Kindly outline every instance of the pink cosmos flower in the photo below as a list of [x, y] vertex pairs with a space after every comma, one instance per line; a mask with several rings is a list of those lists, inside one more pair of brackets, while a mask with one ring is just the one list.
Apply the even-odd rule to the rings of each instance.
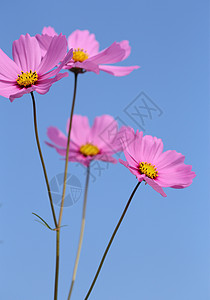
[[192, 184], [192, 179], [196, 176], [194, 172], [191, 171], [192, 167], [193, 166], [184, 164], [185, 157], [180, 153], [173, 150], [169, 150], [163, 153], [163, 144], [161, 139], [147, 135], [143, 137], [143, 132], [136, 131], [136, 135], [133, 129], [127, 127], [127, 136], [130, 135], [129, 141], [130, 140], [134, 141], [128, 144], [124, 144], [124, 152], [127, 162], [119, 159], [120, 163], [127, 167], [130, 171], [130, 172], [136, 176], [139, 182], [143, 181], [143, 180], [147, 183], [155, 190], [163, 196], [166, 197], [166, 195], [161, 187], [170, 187], [178, 189], [187, 187]]
[[[73, 47], [73, 56], [71, 60], [65, 65], [64, 69], [72, 69], [72, 72], [76, 67], [77, 72], [92, 71], [99, 75], [100, 70], [116, 76], [124, 76], [130, 74], [134, 69], [138, 69], [140, 66], [114, 66], [108, 65], [122, 61], [130, 55], [131, 49], [127, 40], [124, 40], [120, 42], [115, 42], [109, 47], [99, 52], [99, 42], [95, 39], [95, 35], [90, 33], [88, 30], [75, 30], [68, 38], [68, 43], [69, 49]], [[53, 36], [57, 34], [52, 27], [44, 27], [41, 35], [36, 35], [36, 37], [39, 42], [42, 49], [43, 53], [47, 50], [49, 43]]]
[[[72, 49], [66, 56], [67, 50], [67, 42], [65, 37], [61, 34], [58, 36], [54, 36], [50, 41], [48, 49], [43, 58], [41, 54], [41, 49], [36, 38], [26, 34], [25, 36], [21, 35], [19, 39], [13, 42], [12, 50], [14, 62], [0, 49], [0, 95], [10, 99], [11, 103], [14, 99], [36, 90], [39, 94], [43, 94], [47, 93], [53, 83], [68, 75], [68, 73], [58, 74], [67, 61], [72, 58]], [[63, 59], [59, 67], [55, 68], [56, 66]]]
[[[73, 117], [71, 135], [70, 147], [69, 156], [69, 161], [78, 162], [86, 166], [89, 166], [92, 160], [99, 160], [113, 163], [117, 163], [116, 159], [112, 157], [113, 154], [122, 150], [121, 146], [120, 146], [118, 137], [119, 133], [117, 123], [114, 118], [108, 115], [103, 115], [95, 118], [94, 122], [92, 127], [90, 127], [88, 119], [86, 116], [74, 115]], [[61, 156], [65, 157], [66, 153], [67, 141], [67, 136], [55, 127], [50, 127], [47, 131], [48, 138], [54, 143], [45, 142], [46, 144], [56, 149], [56, 150]], [[108, 137], [109, 132], [110, 124], [112, 127], [112, 135]], [[69, 126], [69, 121], [68, 119], [66, 131], [68, 132]]]

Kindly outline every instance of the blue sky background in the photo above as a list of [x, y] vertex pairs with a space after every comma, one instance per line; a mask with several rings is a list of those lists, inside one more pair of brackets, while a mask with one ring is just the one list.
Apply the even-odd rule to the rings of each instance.
[[[79, 2], [71, 1], [46, 1], [26, 2], [21, 0], [16, 2], [4, 1], [1, 5], [1, 48], [11, 57], [12, 42], [22, 34], [32, 34], [41, 33], [43, 27], [50, 25], [67, 36], [76, 29], [88, 29], [95, 34], [102, 50], [113, 42], [128, 39], [132, 47], [131, 55], [122, 65], [141, 65], [140, 69], [127, 76], [119, 78], [103, 73], [97, 75], [90, 73], [79, 76], [77, 99], [75, 113], [89, 116], [91, 123], [95, 116], [110, 114], [136, 129], [140, 128], [123, 110], [143, 91], [158, 107], [162, 112], [161, 116], [154, 112], [151, 119], [145, 119], [145, 133], [162, 138], [165, 150], [174, 149], [186, 155], [186, 163], [191, 164], [197, 175], [192, 185], [184, 190], [166, 189], [167, 198], [162, 197], [148, 186], [141, 185], [137, 193], [115, 240], [90, 299], [103, 300], [125, 300], [129, 299], [148, 300], [206, 300], [210, 298], [209, 279], [210, 259], [209, 214], [209, 100], [209, 1], [153, 1], [144, 0], [125, 3], [119, 0], [102, 2], [98, 1]], [[1, 196], [0, 219], [0, 299], [9, 300], [53, 300], [55, 251], [55, 234], [36, 222], [32, 212], [36, 212], [53, 224], [44, 180], [34, 136], [32, 114], [32, 104], [29, 94], [10, 103], [8, 99], [0, 97], [1, 170], [0, 175]], [[72, 299], [83, 299], [88, 289], [110, 236], [131, 192], [136, 184], [136, 178], [121, 164], [113, 165], [99, 164], [104, 169], [100, 175], [97, 170], [91, 170], [96, 182], [91, 179], [89, 190], [85, 234], [77, 278], [74, 288]], [[64, 166], [57, 153], [45, 145], [47, 127], [54, 125], [64, 131], [69, 114], [73, 89], [73, 74], [52, 86], [49, 93], [43, 96], [36, 94], [39, 130], [42, 147], [50, 179], [63, 172]], [[59, 300], [67, 299], [78, 240], [82, 207], [82, 196], [75, 204], [64, 209], [63, 223], [69, 226], [62, 229]], [[84, 169], [71, 162], [69, 172], [77, 176], [83, 187], [85, 182]]]

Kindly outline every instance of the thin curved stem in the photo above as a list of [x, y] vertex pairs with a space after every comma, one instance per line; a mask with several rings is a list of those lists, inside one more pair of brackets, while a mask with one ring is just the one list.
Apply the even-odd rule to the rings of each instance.
[[88, 165], [87, 170], [87, 174], [86, 178], [85, 191], [83, 205], [82, 220], [80, 232], [79, 242], [74, 267], [71, 284], [70, 289], [68, 296], [68, 300], [70, 300], [74, 284], [76, 277], [77, 270], [80, 256], [83, 239], [84, 233], [85, 223], [86, 213], [87, 195], [89, 182], [90, 168]]
[[76, 96], [77, 84], [77, 80], [78, 74], [76, 73], [74, 73], [75, 77], [74, 84], [74, 90], [72, 104], [71, 109], [69, 126], [67, 144], [66, 155], [65, 162], [64, 179], [62, 197], [61, 204], [60, 208], [59, 217], [57, 228], [56, 241], [56, 262], [55, 279], [54, 298], [54, 300], [57, 300], [58, 296], [58, 287], [59, 269], [60, 249], [60, 230], [62, 218], [64, 203], [66, 188], [66, 183], [68, 166], [68, 162], [70, 143], [70, 136], [72, 124], [72, 121], [74, 110]]
[[86, 300], [88, 299], [93, 288], [99, 275], [100, 271], [102, 267], [107, 254], [111, 245], [118, 230], [127, 211], [133, 197], [140, 184], [140, 182], [138, 182], [131, 195], [128, 201], [120, 218], [116, 226], [108, 244], [102, 258], [96, 273], [91, 285], [88, 291], [84, 300]]
[[54, 221], [55, 227], [57, 227], [58, 226], [56, 216], [52, 199], [52, 197], [49, 183], [46, 169], [43, 157], [39, 140], [37, 125], [36, 107], [35, 100], [33, 92], [31, 92], [32, 101], [33, 105], [33, 110], [34, 126], [36, 141], [38, 149], [41, 162], [44, 174], [45, 180], [47, 186], [48, 194], [50, 202], [50, 204]]
[[64, 179], [62, 197], [60, 209], [58, 224], [58, 227], [62, 226], [61, 225], [63, 211], [64, 203], [66, 188], [66, 183], [68, 166], [68, 162], [70, 143], [70, 135], [72, 126], [72, 122], [74, 110], [76, 96], [77, 84], [77, 80], [78, 74], [76, 73], [74, 73], [75, 77], [74, 87], [74, 91], [72, 105], [71, 109], [69, 127], [68, 132], [68, 136], [66, 153], [65, 164]]

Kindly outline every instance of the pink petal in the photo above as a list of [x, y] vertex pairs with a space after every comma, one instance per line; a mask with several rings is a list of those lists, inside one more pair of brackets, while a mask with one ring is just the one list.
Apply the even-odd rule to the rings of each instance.
[[[0, 79], [0, 95], [6, 98], [9, 98], [11, 94], [15, 94], [20, 92], [21, 89], [18, 87], [16, 83], [1, 81]], [[12, 102], [14, 100], [13, 98]]]
[[46, 141], [45, 142], [46, 144], [51, 147], [55, 149], [58, 154], [60, 154], [60, 155], [65, 157], [66, 155], [66, 149], [57, 147], [57, 146]]
[[[116, 123], [115, 128], [113, 125], [110, 129], [112, 130], [107, 130], [107, 136], [108, 134], [107, 140], [107, 144], [110, 144], [114, 154], [115, 153], [120, 152], [127, 148], [127, 144], [128, 144], [134, 140], [129, 139], [131, 138], [131, 137], [130, 133], [128, 136], [127, 133], [128, 131], [126, 126], [122, 126], [118, 131], [118, 125], [116, 121], [115, 121]], [[112, 135], [110, 134], [115, 135], [111, 144], [110, 143], [110, 139], [109, 135]], [[113, 130], [114, 128], [115, 130], [115, 131]], [[133, 139], [133, 136], [132, 137]]]
[[145, 175], [145, 179], [144, 179], [153, 189], [159, 193], [164, 197], [168, 197], [167, 196], [163, 190], [161, 186], [160, 186], [152, 179], [146, 176]]
[[140, 174], [139, 173], [138, 169], [132, 167], [127, 163], [129, 162], [124, 161], [121, 159], [119, 159], [119, 162], [122, 164], [127, 168], [128, 168], [131, 173], [136, 176], [139, 181], [141, 182], [143, 180], [143, 176]]
[[[68, 160], [76, 162], [76, 161], [80, 162], [86, 160], [86, 158], [82, 155], [79, 152], [79, 148], [72, 144], [71, 143], [70, 148]], [[45, 142], [47, 145], [55, 149], [57, 153], [63, 157], [64, 160], [66, 156], [66, 148], [60, 148], [55, 145], [48, 142]], [[86, 164], [84, 165], [88, 164], [86, 162], [82, 164]]]
[[121, 47], [118, 43], [114, 42], [111, 46], [107, 48], [95, 55], [89, 58], [88, 61], [94, 62], [96, 64], [104, 64], [115, 63], [121, 61], [125, 55], [125, 50], [121, 48]]
[[75, 30], [68, 38], [68, 45], [69, 49], [72, 48], [76, 49], [78, 48], [86, 50], [89, 56], [92, 56], [98, 53], [99, 49], [99, 43], [96, 41], [95, 36], [94, 34], [90, 34], [88, 30]]
[[129, 41], [128, 40], [124, 40], [120, 42], [117, 43], [119, 44], [121, 48], [125, 50], [125, 54], [123, 58], [123, 60], [127, 58], [130, 54], [131, 52], [131, 48], [129, 44]]
[[46, 94], [50, 89], [50, 88], [52, 85], [52, 83], [47, 83], [49, 84], [45, 84], [37, 86], [35, 90], [36, 92], [42, 95]]
[[[39, 86], [51, 83], [51, 84], [59, 80], [64, 77], [68, 77], [69, 75], [70, 74], [66, 72], [64, 73], [60, 73], [55, 76], [56, 77], [43, 79], [43, 77], [41, 77], [41, 78], [38, 82], [37, 86]], [[48, 75], [54, 74], [54, 72], [52, 73], [49, 72]]]
[[78, 152], [76, 153], [72, 151], [69, 155], [69, 161], [72, 161], [82, 163], [85, 165], [88, 165], [91, 161], [98, 160], [102, 161], [116, 164], [117, 162], [117, 160], [110, 155], [101, 154], [93, 156], [85, 156]]
[[161, 140], [151, 136], [145, 135], [147, 136], [143, 136], [143, 132], [139, 132], [137, 131], [134, 139], [132, 143], [131, 141], [126, 150], [134, 157], [135, 157], [136, 161], [141, 162], [148, 162], [156, 166], [157, 168], [157, 164], [158, 158], [161, 154], [163, 149], [163, 144]]
[[140, 143], [139, 144], [138, 152], [140, 153], [140, 161], [147, 162], [148, 162], [156, 166], [157, 168], [157, 163], [158, 159], [162, 153], [163, 149], [163, 144], [161, 139], [147, 135], [143, 136], [144, 137], [138, 135], [140, 134], [138, 132], [136, 143]]
[[127, 168], [129, 167], [129, 165], [127, 161], [123, 161], [122, 159], [119, 159], [119, 162], [122, 164]]
[[140, 162], [136, 161], [136, 159], [125, 150], [124, 149], [124, 154], [129, 165], [129, 166], [133, 167], [138, 168], [139, 163]]
[[56, 35], [57, 36], [58, 35], [55, 31], [53, 27], [49, 26], [48, 27], [44, 27], [42, 31], [42, 34], [45, 35], [52, 36], [52, 37]]
[[21, 35], [19, 39], [13, 42], [12, 50], [13, 56], [13, 58], [15, 62], [19, 67], [21, 71], [25, 72], [29, 72], [30, 70], [35, 71], [37, 71], [37, 69], [41, 61], [41, 50], [38, 42], [35, 37], [32, 37], [28, 34], [25, 35]]
[[118, 125], [117, 123], [112, 116], [108, 115], [103, 115], [95, 118], [94, 121], [93, 125], [90, 132], [89, 140], [92, 144], [96, 145], [101, 149], [108, 150], [112, 151], [112, 145], [118, 131]]
[[[43, 80], [43, 79], [47, 79], [51, 77], [56, 75], [56, 74], [60, 72], [60, 71], [69, 59], [71, 59], [73, 51], [71, 50], [73, 49], [69, 50], [69, 51], [63, 60], [57, 68], [42, 75], [41, 74], [40, 80], [39, 82]], [[68, 75], [68, 73], [63, 73], [66, 74], [65, 77], [69, 76]]]
[[90, 157], [84, 157], [83, 155], [79, 154], [72, 156], [69, 157], [69, 161], [73, 162], [77, 162], [82, 164], [87, 167], [88, 167], [93, 159]]
[[118, 162], [117, 159], [116, 159], [111, 155], [107, 153], [101, 153], [103, 154], [99, 154], [93, 157], [94, 160], [98, 160], [106, 162], [108, 162], [116, 164]]
[[[90, 132], [90, 128], [88, 119], [86, 116], [74, 115], [73, 118], [72, 123], [71, 136], [71, 140], [75, 143], [80, 146], [84, 145], [87, 143], [88, 143]], [[68, 134], [69, 124], [69, 120], [68, 120], [66, 130]]]
[[157, 174], [159, 175], [156, 180], [161, 186], [166, 187], [180, 188], [184, 188], [192, 184], [192, 179], [196, 176], [194, 172], [191, 171], [192, 167], [191, 165], [186, 165], [183, 163], [176, 166], [169, 167], [162, 170]]
[[132, 143], [134, 143], [135, 137], [135, 133], [133, 129], [133, 128], [128, 127], [126, 126], [122, 126], [119, 131], [118, 134], [117, 138], [118, 138], [121, 145], [122, 150], [127, 149], [128, 151], [131, 150], [127, 147]]
[[[68, 160], [72, 162], [78, 162], [86, 166], [88, 166], [93, 159], [92, 157], [88, 156], [87, 157], [83, 155], [79, 152], [79, 150], [75, 151], [70, 151], [69, 154]], [[66, 153], [64, 152], [62, 152], [58, 153], [65, 157]], [[63, 159], [65, 159], [64, 157]]]
[[99, 74], [100, 70], [99, 71], [99, 66], [93, 62], [88, 61], [90, 60], [86, 60], [83, 62], [78, 62], [74, 63], [74, 67], [85, 69], [87, 71], [91, 71], [97, 74]]
[[[46, 144], [51, 147], [55, 149], [56, 149], [56, 150], [60, 155], [65, 156], [66, 156], [66, 145], [65, 148], [60, 148], [60, 146], [58, 146], [55, 144], [50, 143], [46, 141], [45, 142]], [[79, 154], [79, 147], [75, 144], [72, 142], [70, 143], [69, 156], [75, 156], [78, 152]]]
[[162, 153], [157, 160], [156, 165], [159, 171], [167, 167], [172, 167], [181, 163], [184, 163], [185, 158], [182, 154], [177, 152], [174, 150], [169, 150], [167, 151]]
[[35, 91], [40, 94], [46, 94], [49, 90], [53, 83], [56, 83], [54, 82], [58, 81], [63, 78], [69, 76], [69, 75], [66, 71], [65, 73], [61, 73], [57, 74], [54, 78], [50, 78], [42, 80], [39, 81], [38, 84], [33, 86]]
[[120, 77], [121, 76], [125, 76], [131, 73], [134, 69], [138, 69], [140, 67], [138, 66], [117, 66], [103, 65], [99, 65], [99, 69], [102, 71], [106, 72], [112, 75]]
[[43, 35], [38, 34], [35, 36], [38, 42], [41, 49], [41, 56], [44, 57], [52, 41], [53, 37], [54, 36], [50, 36], [46, 34], [41, 34]]
[[47, 130], [47, 135], [50, 140], [57, 145], [61, 147], [66, 148], [67, 146], [67, 138], [58, 128], [54, 127], [49, 127]]
[[142, 157], [140, 149], [143, 137], [143, 132], [139, 132], [138, 135], [133, 131], [129, 128], [125, 128], [125, 132], [127, 137], [127, 142], [124, 146], [126, 151], [134, 158], [135, 158], [136, 162], [138, 162], [138, 163], [142, 161]]
[[1, 78], [5, 77], [5, 80], [9, 80], [14, 82], [17, 78], [18, 77], [18, 73], [21, 71], [15, 62], [8, 57], [2, 50], [1, 48], [0, 51], [0, 72]]
[[38, 34], [35, 36], [39, 43], [41, 50], [42, 57], [44, 57], [51, 43], [53, 36], [58, 36], [58, 35], [53, 28], [49, 26], [50, 27], [44, 27], [42, 31], [42, 35]]
[[20, 91], [14, 94], [10, 94], [9, 98], [11, 102], [13, 102], [15, 98], [19, 98], [26, 94], [27, 94], [35, 90], [35, 86], [33, 86], [28, 88], [24, 88], [20, 90], [18, 90]]
[[[40, 77], [42, 78], [38, 81], [37, 86], [38, 88], [42, 88], [40, 87], [48, 84], [52, 85], [55, 82], [65, 77], [68, 77], [69, 75], [70, 74], [66, 72], [62, 73], [57, 74], [56, 76], [52, 78], [49, 78], [48, 77], [50, 75], [51, 75], [50, 77], [53, 75], [55, 75], [54, 69], [51, 74], [50, 72], [45, 75], [48, 75], [48, 76], [44, 76]], [[58, 69], [58, 72], [56, 68], [57, 73], [60, 71]], [[43, 77], [47, 78], [46, 79], [43, 79]]]
[[61, 35], [57, 36], [54, 36], [48, 49], [46, 54], [43, 59], [40, 65], [37, 70], [40, 75], [44, 74], [52, 69], [62, 60], [63, 60], [66, 54], [67, 50], [67, 44], [66, 37]]
[[71, 60], [72, 61], [67, 62], [67, 63], [63, 68], [63, 69], [67, 69], [78, 68], [83, 69], [87, 71], [91, 71], [97, 74], [99, 74], [100, 73], [99, 66], [96, 64], [92, 62], [90, 62], [87, 60], [86, 60], [82, 62], [75, 62]]

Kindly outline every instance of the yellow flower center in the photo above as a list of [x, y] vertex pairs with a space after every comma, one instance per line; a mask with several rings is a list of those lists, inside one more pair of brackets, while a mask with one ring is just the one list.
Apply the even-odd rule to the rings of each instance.
[[100, 150], [99, 151], [98, 147], [88, 143], [86, 144], [81, 146], [80, 149], [80, 153], [81, 153], [85, 156], [94, 156], [98, 154]]
[[145, 162], [141, 162], [139, 165], [139, 170], [141, 174], [144, 174], [148, 177], [153, 179], [157, 177], [158, 176], [158, 172], [155, 167], [155, 166], [150, 164], [150, 163]]
[[82, 62], [86, 60], [87, 58], [88, 60], [89, 54], [88, 56], [87, 51], [81, 48], [76, 48], [78, 49], [74, 49], [73, 54], [73, 60], [76, 62]]
[[22, 70], [21, 72], [21, 76], [20, 74], [18, 74], [18, 78], [16, 80], [19, 86], [22, 87], [29, 87], [33, 85], [37, 82], [38, 78], [37, 72], [35, 70], [33, 73], [31, 69], [30, 72], [25, 72], [25, 74]]

